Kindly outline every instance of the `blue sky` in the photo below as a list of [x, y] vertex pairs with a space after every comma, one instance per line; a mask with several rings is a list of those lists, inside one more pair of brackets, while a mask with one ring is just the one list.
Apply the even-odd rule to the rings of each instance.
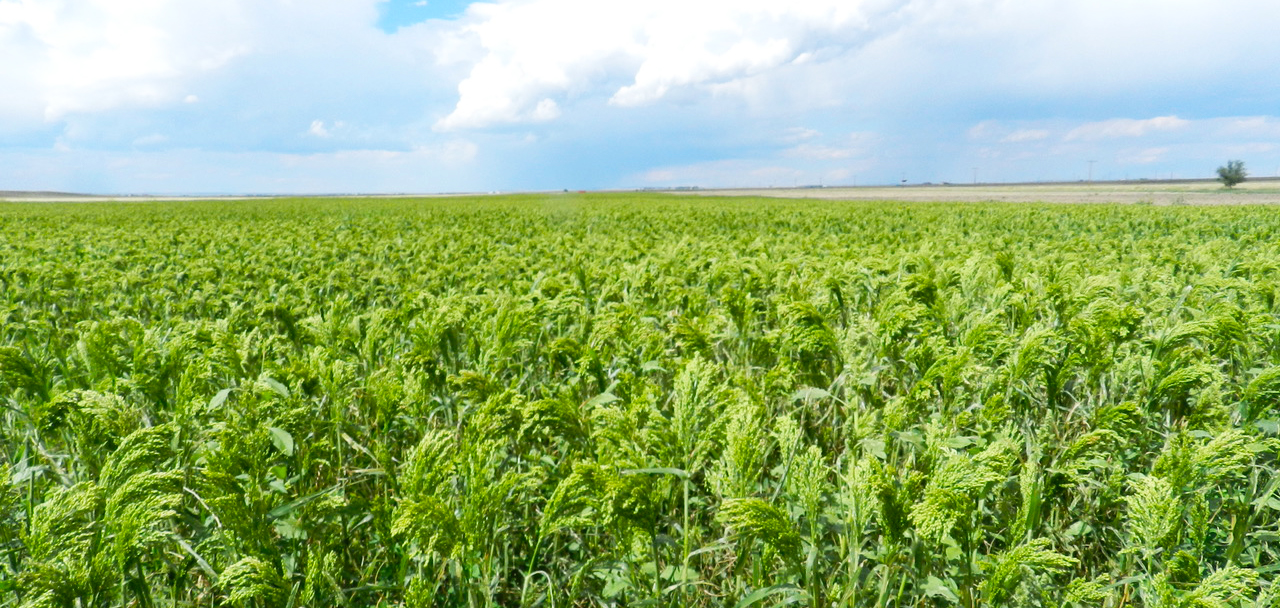
[[430, 19], [457, 19], [463, 14], [470, 3], [463, 0], [388, 0], [379, 4], [377, 25], [384, 33], [393, 34], [401, 28], [414, 25]]
[[443, 0], [0, 0], [0, 190], [62, 190], [107, 193], [241, 193], [435, 192], [712, 186], [766, 186], [961, 182], [1077, 179], [1094, 179], [1208, 177], [1227, 159], [1242, 158], [1255, 176], [1280, 175], [1280, 39], [1274, 35], [1280, 4], [1258, 0], [1065, 0], [1051, 3], [998, 0], [610, 0], [501, 0], [483, 3]]

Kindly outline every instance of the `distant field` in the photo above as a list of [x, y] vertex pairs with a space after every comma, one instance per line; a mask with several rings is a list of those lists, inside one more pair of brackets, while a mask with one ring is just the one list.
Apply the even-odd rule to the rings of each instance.
[[1146, 203], [1160, 205], [1224, 205], [1280, 203], [1280, 181], [1270, 180], [1249, 181], [1229, 191], [1216, 182], [1203, 181], [1066, 183], [1002, 185], [998, 184], [879, 187], [782, 188], [776, 189], [712, 189], [694, 192], [705, 195], [758, 196], [843, 200], [873, 200], [978, 202], [985, 201], [1066, 203]]

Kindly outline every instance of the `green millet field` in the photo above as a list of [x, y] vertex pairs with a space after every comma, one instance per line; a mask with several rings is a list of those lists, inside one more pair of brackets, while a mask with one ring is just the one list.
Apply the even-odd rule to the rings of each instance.
[[0, 204], [0, 606], [25, 607], [770, 607], [1280, 607], [1280, 436], [1280, 215], [1274, 207], [884, 203], [590, 194], [439, 199], [308, 199], [151, 203]]

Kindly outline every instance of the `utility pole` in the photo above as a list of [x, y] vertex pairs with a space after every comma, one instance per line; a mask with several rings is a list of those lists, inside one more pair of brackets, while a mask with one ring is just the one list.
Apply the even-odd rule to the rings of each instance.
[[973, 184], [976, 185], [977, 181], [978, 167], [973, 167]]
[[1089, 160], [1088, 163], [1089, 168], [1088, 169], [1088, 182], [1092, 184], [1093, 167], [1097, 160]]

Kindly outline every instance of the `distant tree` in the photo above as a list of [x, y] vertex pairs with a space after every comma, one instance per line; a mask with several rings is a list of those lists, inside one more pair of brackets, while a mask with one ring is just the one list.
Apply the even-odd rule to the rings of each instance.
[[1245, 181], [1247, 177], [1247, 173], [1243, 161], [1237, 160], [1231, 160], [1224, 166], [1217, 168], [1219, 179], [1227, 188], [1231, 188], [1236, 185]]

